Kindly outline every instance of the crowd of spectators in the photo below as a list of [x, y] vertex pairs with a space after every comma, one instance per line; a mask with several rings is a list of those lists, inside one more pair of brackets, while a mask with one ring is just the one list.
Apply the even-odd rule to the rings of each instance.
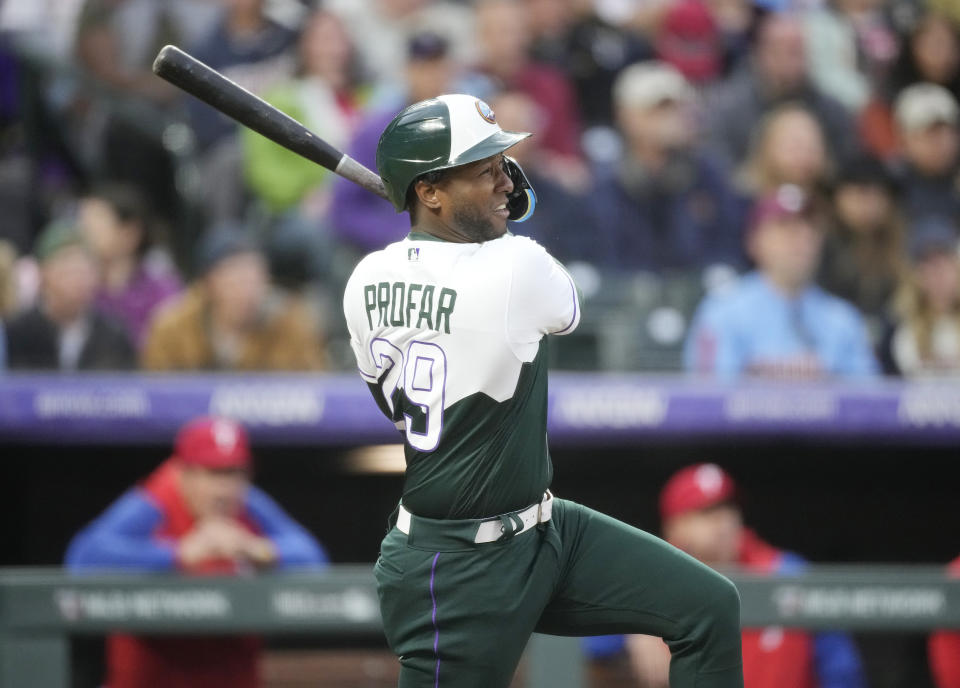
[[175, 42], [372, 168], [382, 127], [404, 105], [445, 92], [466, 92], [490, 103], [504, 128], [536, 132], [514, 151], [541, 198], [535, 216], [512, 231], [531, 235], [571, 267], [585, 293], [582, 333], [558, 344], [554, 365], [582, 368], [681, 369], [704, 375], [802, 378], [942, 375], [960, 370], [960, 18], [952, 3], [915, 0], [361, 0], [6, 0], [0, 17], [0, 369], [311, 370], [351, 366], [338, 304], [343, 284], [358, 256], [405, 236], [409, 223], [387, 203], [247, 130], [154, 76], [149, 67], [160, 46]]
[[[535, 132], [512, 150], [539, 196], [535, 215], [512, 231], [533, 237], [569, 266], [584, 293], [584, 314], [579, 332], [556, 343], [553, 365], [586, 369], [687, 370], [699, 376], [797, 379], [943, 376], [960, 373], [960, 15], [956, 0], [12, 0], [0, 2], [0, 374], [6, 370], [280, 371], [353, 369], [338, 301], [357, 258], [405, 236], [410, 223], [388, 203], [234, 123], [153, 75], [150, 65], [161, 45], [178, 44], [373, 169], [380, 132], [400, 108], [442, 93], [463, 92], [488, 101], [503, 128]], [[325, 561], [323, 550], [251, 483], [245, 437], [207, 424], [196, 431], [234, 458], [221, 466], [185, 447], [75, 537], [66, 559], [73, 570], [112, 566], [134, 571], [280, 568]], [[797, 570], [803, 560], [765, 544], [743, 526], [728, 476], [702, 465], [684, 474], [663, 503], [663, 535], [712, 566], [739, 563], [765, 572]], [[820, 636], [760, 629], [745, 632], [744, 647], [800, 664], [826, 685]], [[665, 647], [655, 638], [616, 639], [649, 685], [664, 685]], [[931, 640], [931, 660], [940, 685], [955, 686], [959, 636], [944, 631]], [[161, 641], [113, 637], [110, 652], [155, 676], [148, 654], [171, 649]], [[844, 685], [861, 685], [859, 659], [844, 637], [833, 637], [834, 671], [854, 676]], [[165, 537], [117, 541], [118, 531], [154, 532], [162, 519]], [[678, 507], [678, 484], [704, 498]], [[247, 677], [257, 647], [240, 645]]]

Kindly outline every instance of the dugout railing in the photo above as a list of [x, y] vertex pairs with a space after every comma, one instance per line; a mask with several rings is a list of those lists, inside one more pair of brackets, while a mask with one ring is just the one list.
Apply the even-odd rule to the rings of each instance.
[[[121, 631], [157, 634], [251, 632], [267, 635], [307, 635], [318, 638], [381, 637], [381, 625], [370, 566], [337, 565], [322, 573], [226, 578], [195, 578], [109, 574], [77, 576], [55, 569], [0, 569], [0, 686], [7, 688], [65, 688], [70, 685], [70, 637]], [[960, 579], [948, 577], [941, 567], [815, 566], [797, 575], [768, 577], [729, 571], [742, 596], [742, 625], [750, 627], [779, 626], [784, 627], [923, 632], [938, 628], [960, 628]], [[527, 650], [527, 685], [531, 688], [581, 688], [584, 684], [585, 664], [576, 639], [534, 636]]]

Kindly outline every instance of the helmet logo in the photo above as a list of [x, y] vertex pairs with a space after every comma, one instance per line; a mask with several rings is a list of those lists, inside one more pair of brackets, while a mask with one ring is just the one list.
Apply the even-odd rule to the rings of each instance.
[[488, 104], [479, 99], [474, 102], [478, 112], [485, 121], [492, 124], [496, 124], [496, 117], [494, 112]]

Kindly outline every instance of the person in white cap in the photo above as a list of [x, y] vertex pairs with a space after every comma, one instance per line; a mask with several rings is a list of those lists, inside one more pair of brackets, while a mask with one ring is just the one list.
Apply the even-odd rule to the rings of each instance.
[[960, 192], [958, 188], [960, 165], [960, 133], [958, 129], [960, 109], [954, 96], [942, 86], [930, 83], [919, 83], [904, 89], [895, 102], [894, 115], [902, 146], [902, 163], [899, 176], [902, 189], [902, 201], [909, 220], [916, 220], [929, 214], [956, 220], [960, 219]]
[[744, 261], [741, 242], [742, 206], [737, 200], [725, 170], [696, 147], [694, 117], [698, 104], [693, 88], [679, 70], [658, 60], [633, 64], [621, 73], [614, 84], [613, 95], [617, 126], [623, 140], [622, 153], [612, 164], [601, 166], [595, 171], [595, 184], [587, 200], [593, 215], [595, 231], [591, 233], [592, 251], [588, 257], [603, 268], [626, 270], [697, 270], [720, 264], [737, 267]]

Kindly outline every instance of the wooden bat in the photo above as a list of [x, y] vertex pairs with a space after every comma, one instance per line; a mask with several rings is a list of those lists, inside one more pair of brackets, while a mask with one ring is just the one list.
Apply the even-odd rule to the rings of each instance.
[[235, 120], [280, 145], [324, 167], [385, 199], [387, 195], [382, 180], [377, 174], [320, 138], [294, 119], [173, 45], [167, 45], [160, 50], [153, 64], [153, 72], [162, 78]]

